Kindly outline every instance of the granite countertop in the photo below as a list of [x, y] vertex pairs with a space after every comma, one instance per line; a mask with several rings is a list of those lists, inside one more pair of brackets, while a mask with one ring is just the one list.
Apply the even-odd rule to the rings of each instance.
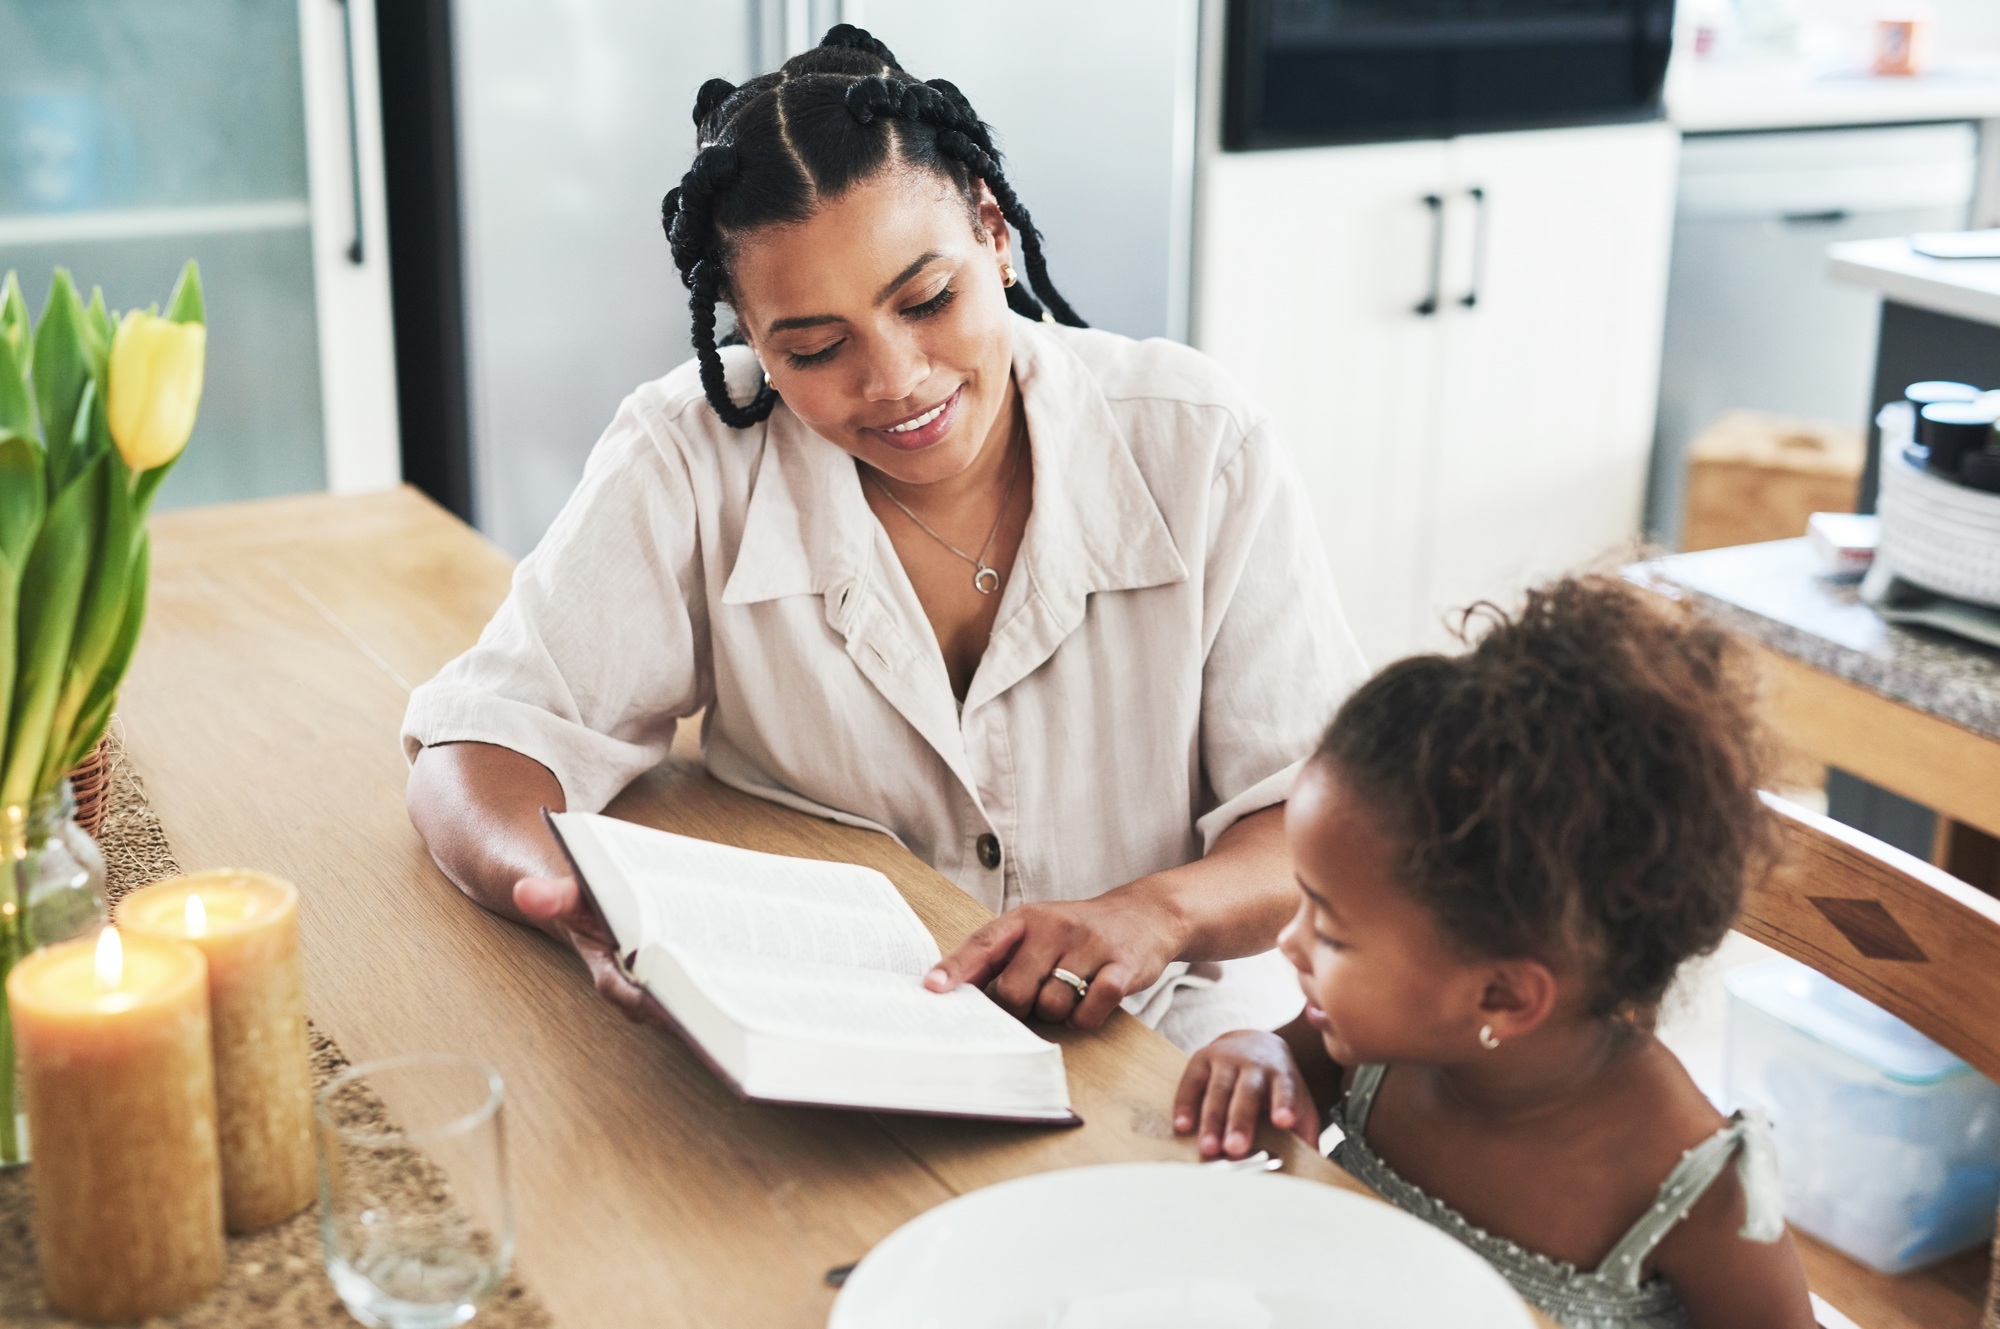
[[1856, 584], [1822, 576], [1807, 540], [1801, 538], [1668, 556], [1644, 565], [1641, 572], [1693, 592], [1716, 619], [1778, 653], [1990, 739], [2000, 741], [2000, 652], [1940, 632], [1889, 624], [1859, 599]]

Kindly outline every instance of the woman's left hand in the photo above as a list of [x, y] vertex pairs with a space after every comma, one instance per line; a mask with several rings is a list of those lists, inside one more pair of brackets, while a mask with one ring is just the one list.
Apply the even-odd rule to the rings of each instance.
[[[1086, 901], [1024, 905], [996, 918], [976, 930], [926, 976], [926, 987], [945, 992], [963, 982], [985, 987], [994, 1000], [1012, 1014], [1091, 1029], [1101, 1025], [1126, 995], [1149, 987], [1186, 946], [1177, 910], [1142, 880]], [[1060, 967], [1086, 983], [1085, 995], [1053, 973]]]

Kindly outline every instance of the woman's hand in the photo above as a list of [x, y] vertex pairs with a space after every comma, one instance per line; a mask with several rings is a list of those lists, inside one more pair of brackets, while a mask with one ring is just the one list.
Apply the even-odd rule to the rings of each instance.
[[559, 871], [561, 855], [544, 822], [543, 810], [563, 810], [563, 790], [552, 773], [531, 758], [497, 745], [465, 742], [426, 747], [412, 766], [407, 798], [411, 817], [440, 868], [470, 898], [495, 913], [534, 925], [570, 945], [583, 959], [599, 992], [630, 1019], [671, 1022], [657, 1000], [630, 979], [619, 963], [614, 941], [602, 920], [584, 906], [576, 879]]
[[[1282, 804], [1245, 816], [1224, 832], [1204, 858], [1133, 881], [1089, 900], [1024, 905], [980, 927], [926, 976], [926, 986], [944, 992], [963, 982], [985, 987], [998, 1003], [1018, 1017], [1035, 1016], [1088, 1029], [1101, 1025], [1127, 994], [1148, 989], [1174, 960], [1220, 960], [1266, 951], [1296, 906], [1296, 890], [1283, 837]], [[1086, 983], [1084, 995], [1053, 973], [1060, 967]]]
[[657, 1000], [628, 976], [620, 962], [613, 937], [600, 917], [583, 906], [579, 889], [573, 876], [522, 877], [513, 886], [513, 903], [523, 918], [569, 944], [586, 963], [597, 991], [629, 1018], [636, 1021], [660, 1018]]
[[1198, 1131], [1198, 1148], [1203, 1157], [1242, 1158], [1249, 1153], [1261, 1121], [1267, 1113], [1274, 1126], [1289, 1130], [1316, 1147], [1319, 1117], [1312, 1093], [1286, 1041], [1276, 1033], [1250, 1030], [1226, 1033], [1195, 1053], [1185, 1070], [1175, 1096], [1174, 1125], [1177, 1135]]
[[[1153, 984], [1184, 946], [1173, 910], [1141, 889], [1143, 881], [1085, 901], [1025, 905], [996, 918], [975, 931], [925, 977], [926, 987], [945, 992], [961, 983], [984, 987], [997, 1003], [1017, 1017], [1069, 1022], [1087, 1030], [1101, 1025], [1125, 996]], [[1088, 984], [1084, 996], [1053, 972], [1060, 967]]]

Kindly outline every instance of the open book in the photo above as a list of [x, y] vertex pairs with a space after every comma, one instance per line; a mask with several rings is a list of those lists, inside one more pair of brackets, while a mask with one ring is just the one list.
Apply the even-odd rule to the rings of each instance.
[[1075, 1125], [1059, 1046], [1040, 1038], [969, 985], [941, 994], [924, 989], [921, 978], [941, 957], [934, 939], [885, 875], [867, 867], [766, 854], [694, 839], [593, 814], [545, 814], [586, 894], [606, 922], [630, 975], [656, 997], [687, 1040], [739, 1095], [752, 1100]]

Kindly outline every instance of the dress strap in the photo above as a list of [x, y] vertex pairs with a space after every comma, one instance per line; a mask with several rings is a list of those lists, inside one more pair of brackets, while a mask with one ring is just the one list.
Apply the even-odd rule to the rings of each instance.
[[1688, 1213], [1734, 1158], [1745, 1198], [1746, 1218], [1740, 1236], [1759, 1242], [1775, 1242], [1783, 1233], [1782, 1196], [1774, 1147], [1767, 1122], [1760, 1110], [1738, 1111], [1723, 1128], [1687, 1152], [1659, 1188], [1655, 1203], [1626, 1233], [1598, 1267], [1597, 1274], [1627, 1288], [1638, 1288], [1644, 1259]]
[[1343, 1129], [1350, 1134], [1365, 1137], [1366, 1125], [1376, 1094], [1388, 1068], [1384, 1063], [1358, 1066], [1352, 1081], [1344, 1097], [1341, 1115]]

